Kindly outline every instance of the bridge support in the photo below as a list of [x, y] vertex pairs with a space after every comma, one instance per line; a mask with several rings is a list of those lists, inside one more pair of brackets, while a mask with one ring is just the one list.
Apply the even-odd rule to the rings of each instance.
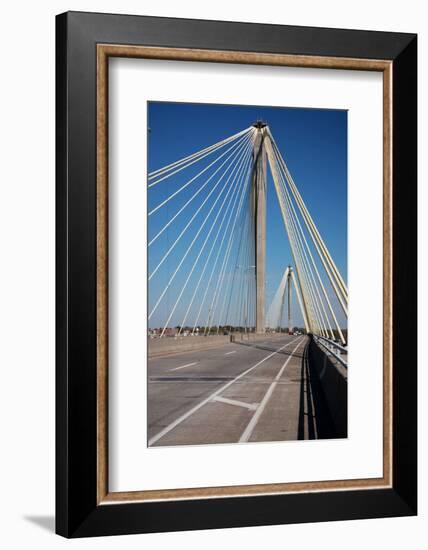
[[288, 330], [289, 334], [293, 333], [292, 321], [291, 310], [291, 295], [292, 297], [291, 290], [291, 279], [292, 269], [290, 265], [289, 268], [287, 279], [288, 304]]
[[257, 130], [257, 136], [254, 143], [253, 155], [254, 163], [252, 178], [252, 192], [251, 197], [254, 220], [255, 236], [255, 267], [256, 289], [256, 333], [260, 334], [265, 332], [265, 272], [266, 250], [266, 151], [264, 145], [265, 129], [266, 125], [259, 121], [253, 125]]

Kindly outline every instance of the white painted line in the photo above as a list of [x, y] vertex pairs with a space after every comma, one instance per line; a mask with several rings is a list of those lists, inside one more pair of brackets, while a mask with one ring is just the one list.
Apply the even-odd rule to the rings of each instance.
[[178, 370], [192, 366], [197, 364], [197, 362], [192, 362], [194, 363], [191, 363], [178, 367], [171, 369], [170, 368], [170, 372]]
[[236, 353], [236, 349], [235, 351], [228, 352], [223, 355], [228, 355]]
[[240, 438], [238, 442], [247, 442], [251, 436], [255, 427], [273, 392], [276, 386], [286, 367], [292, 358], [294, 354], [298, 348], [302, 344], [299, 342], [281, 368], [259, 405], [259, 406]]
[[236, 400], [225, 398], [220, 396], [216, 396], [213, 400], [213, 401], [225, 403], [231, 405], [233, 405], [246, 408], [250, 410], [256, 410], [259, 404], [260, 403], [252, 403], [252, 404]]
[[194, 407], [176, 419], [148, 441], [149, 446], [153, 444], [192, 415], [203, 406], [213, 400], [216, 396], [220, 394], [235, 382], [281, 351], [283, 349], [294, 342], [289, 342], [275, 351], [265, 357], [253, 366], [246, 370], [224, 385]]

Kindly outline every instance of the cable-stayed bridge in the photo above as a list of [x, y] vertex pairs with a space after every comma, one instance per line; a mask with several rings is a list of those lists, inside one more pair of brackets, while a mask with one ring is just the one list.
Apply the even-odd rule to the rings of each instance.
[[[336, 426], [346, 424], [346, 419], [332, 418], [347, 411], [340, 402], [340, 412], [332, 409], [327, 390], [322, 383], [328, 366], [339, 373], [339, 381], [328, 371], [333, 386], [346, 378], [348, 294], [347, 286], [313, 219], [267, 124], [259, 121], [242, 131], [149, 173], [148, 181], [149, 397], [149, 445], [272, 440], [344, 436]], [[271, 299], [267, 301], [267, 219], [269, 215], [268, 184], [271, 180], [285, 231], [275, 236], [275, 260], [284, 267]], [[322, 364], [320, 372], [314, 370], [317, 362]], [[197, 393], [190, 401], [186, 393]], [[282, 419], [272, 420], [275, 411]], [[215, 430], [212, 425], [212, 418], [217, 418]]]

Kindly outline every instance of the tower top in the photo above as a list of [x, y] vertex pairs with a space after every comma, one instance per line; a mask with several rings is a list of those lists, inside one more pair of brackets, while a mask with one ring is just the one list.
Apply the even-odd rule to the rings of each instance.
[[258, 129], [261, 129], [266, 127], [267, 125], [268, 124], [259, 119], [253, 124], [253, 128], [254, 127]]

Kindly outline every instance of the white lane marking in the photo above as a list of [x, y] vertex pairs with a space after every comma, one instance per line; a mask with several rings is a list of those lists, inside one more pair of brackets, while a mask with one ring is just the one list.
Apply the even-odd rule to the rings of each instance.
[[236, 400], [226, 398], [219, 396], [215, 396], [217, 397], [214, 397], [213, 401], [220, 402], [228, 404], [246, 408], [250, 410], [256, 410], [259, 404], [260, 403], [252, 403], [252, 404]]
[[228, 352], [223, 355], [228, 355], [236, 353], [236, 349], [235, 351]]
[[178, 370], [192, 366], [197, 364], [197, 362], [192, 362], [194, 363], [191, 363], [178, 367], [171, 369], [170, 368], [170, 372]]
[[240, 438], [238, 442], [247, 442], [251, 436], [255, 427], [273, 392], [286, 367], [301, 344], [301, 342], [299, 342], [281, 368], [259, 405], [259, 406]]
[[215, 397], [221, 393], [235, 382], [256, 368], [261, 364], [281, 351], [286, 347], [292, 344], [294, 342], [289, 342], [277, 350], [269, 354], [253, 366], [246, 370], [224, 385], [194, 407], [176, 419], [148, 441], [149, 446], [153, 444], [176, 427], [202, 407], [209, 402]]

